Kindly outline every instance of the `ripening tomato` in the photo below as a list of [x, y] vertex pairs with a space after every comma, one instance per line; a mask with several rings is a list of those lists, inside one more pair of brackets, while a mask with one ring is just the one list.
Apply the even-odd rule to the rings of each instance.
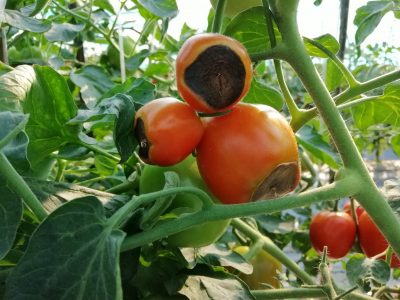
[[325, 245], [328, 249], [328, 257], [338, 259], [344, 257], [351, 249], [356, 237], [356, 226], [353, 219], [349, 214], [342, 212], [335, 212], [323, 211], [316, 214], [311, 221], [309, 231], [311, 243], [314, 249], [321, 254]]
[[204, 128], [200, 119], [193, 109], [185, 103], [174, 98], [166, 97], [150, 101], [138, 110], [135, 115], [134, 132], [139, 144], [139, 155], [146, 163], [164, 166], [169, 166], [178, 163], [187, 157], [195, 148], [199, 142], [204, 132]]
[[[163, 189], [165, 182], [164, 172], [170, 171], [178, 173], [180, 186], [185, 187], [195, 187], [201, 189], [207, 193], [210, 194], [203, 180], [200, 175], [195, 158], [191, 155], [179, 163], [169, 167], [163, 167], [151, 165], [146, 165], [143, 170], [140, 179], [139, 190], [141, 194], [159, 191]], [[213, 243], [221, 237], [229, 225], [230, 219], [207, 222], [170, 236], [166, 240], [169, 245], [180, 247], [202, 247]], [[176, 195], [167, 211], [165, 213], [169, 219], [196, 212], [202, 209], [203, 203], [198, 197], [193, 194], [187, 193], [182, 193]]]
[[214, 117], [205, 120], [205, 131], [201, 141], [196, 149], [199, 168], [201, 174], [213, 194], [223, 203], [229, 204], [236, 203], [243, 203], [256, 200], [272, 198], [294, 190], [300, 179], [300, 168], [296, 138], [290, 126], [284, 117], [277, 111], [271, 107], [264, 105], [255, 105], [240, 103], [234, 107], [232, 111], [222, 116]]
[[176, 79], [178, 91], [184, 100], [196, 110], [201, 112], [210, 113], [228, 110], [244, 97], [250, 87], [252, 76], [252, 67], [250, 58], [246, 50], [242, 44], [232, 38], [219, 34], [213, 33], [197, 34], [191, 37], [184, 43], [179, 52], [176, 61]]
[[[370, 217], [367, 212], [364, 211], [359, 218], [359, 222], [358, 226], [359, 232], [359, 239], [360, 245], [363, 251], [367, 257], [372, 257], [384, 252], [388, 246], [388, 242]], [[400, 268], [400, 261], [396, 254], [393, 254], [391, 262], [391, 268]], [[382, 258], [385, 259], [384, 255]]]
[[[253, 272], [250, 274], [241, 274], [240, 277], [249, 287], [251, 289], [266, 289], [265, 284], [271, 285], [276, 288], [280, 288], [280, 283], [278, 279], [278, 273], [282, 272], [282, 264], [276, 259], [267, 252], [262, 249], [248, 262], [253, 265]], [[233, 251], [243, 256], [249, 251], [249, 246], [238, 246], [233, 249]]]
[[[359, 219], [361, 215], [364, 211], [364, 209], [363, 207], [359, 205], [359, 203], [355, 201], [354, 203], [355, 207], [355, 210], [357, 215], [357, 219]], [[350, 200], [348, 203], [347, 201], [343, 207], [343, 211], [350, 215], [351, 216], [352, 214], [351, 209], [351, 205]]]
[[[257, 6], [261, 6], [263, 1], [259, 0], [245, 0], [247, 1], [239, 0], [226, 0], [226, 2], [224, 12], [224, 16], [231, 18], [243, 11], [252, 7]], [[211, 0], [211, 3], [214, 8], [216, 8], [218, 0]]]

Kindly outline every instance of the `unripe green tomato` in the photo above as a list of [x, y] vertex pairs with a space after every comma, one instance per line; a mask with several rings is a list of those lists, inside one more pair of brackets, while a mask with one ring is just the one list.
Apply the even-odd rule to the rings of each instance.
[[[107, 49], [107, 55], [110, 65], [116, 68], [120, 68], [120, 53], [111, 45], [109, 45]], [[123, 38], [124, 52], [125, 56], [128, 55], [132, 55], [135, 46], [135, 42], [130, 38], [125, 36]]]
[[[181, 187], [195, 187], [201, 189], [211, 195], [200, 175], [195, 158], [191, 155], [181, 162], [175, 165], [167, 167], [162, 167], [154, 165], [146, 165], [143, 170], [141, 175], [139, 189], [141, 194], [159, 191], [163, 189], [165, 182], [164, 173], [170, 171], [174, 172], [178, 174]], [[215, 221], [204, 223], [170, 236], [166, 240], [170, 245], [178, 247], [194, 247], [196, 248], [206, 246], [215, 242], [221, 237], [229, 225], [230, 219], [227, 220]], [[193, 194], [187, 193], [178, 193], [175, 197], [166, 214], [175, 214], [179, 216], [196, 212], [201, 210], [203, 206], [203, 202], [198, 197]]]
[[[257, 6], [261, 6], [263, 1], [259, 0], [226, 0], [225, 8], [224, 12], [224, 16], [231, 18], [243, 11], [252, 7]], [[217, 6], [218, 0], [210, 0], [211, 3], [214, 8], [214, 10]]]

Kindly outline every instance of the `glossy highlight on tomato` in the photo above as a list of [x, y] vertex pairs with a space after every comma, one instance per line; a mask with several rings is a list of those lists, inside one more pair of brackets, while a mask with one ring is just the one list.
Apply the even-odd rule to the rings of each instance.
[[[389, 244], [379, 229], [370, 217], [367, 212], [364, 211], [361, 215], [359, 219], [358, 229], [359, 229], [358, 235], [361, 248], [367, 257], [372, 257], [384, 252], [387, 248]], [[396, 254], [392, 254], [391, 267], [394, 268], [400, 268], [400, 261]], [[382, 259], [386, 258], [382, 255]]]
[[337, 259], [344, 257], [351, 249], [356, 237], [356, 226], [354, 220], [349, 214], [342, 212], [335, 212], [323, 211], [316, 214], [311, 220], [309, 232], [312, 245], [314, 249], [321, 254], [325, 245], [328, 249], [328, 257]]
[[212, 113], [229, 110], [232, 107], [244, 97], [250, 87], [252, 76], [252, 67], [250, 58], [246, 50], [242, 44], [230, 37], [214, 33], [205, 33], [193, 36], [188, 39], [181, 48], [176, 59], [176, 79], [178, 90], [183, 99], [197, 111], [208, 113]]
[[147, 163], [163, 166], [169, 166], [178, 163], [187, 157], [195, 148], [199, 142], [204, 132], [204, 128], [200, 119], [196, 113], [190, 106], [183, 102], [171, 97], [166, 97], [150, 101], [138, 110], [135, 115], [134, 132], [139, 144], [139, 154], [143, 161]]
[[[140, 193], [143, 194], [158, 191], [163, 189], [165, 182], [164, 172], [170, 171], [178, 173], [180, 186], [189, 187], [196, 187], [210, 194], [209, 190], [200, 175], [195, 158], [191, 155], [179, 163], [169, 167], [163, 167], [151, 165], [146, 165], [143, 170], [141, 175], [139, 187]], [[177, 247], [194, 247], [196, 248], [206, 246], [213, 243], [219, 239], [226, 230], [230, 223], [230, 219], [203, 223], [186, 230], [170, 236], [166, 240], [169, 245]], [[202, 209], [203, 205], [202, 201], [196, 196], [192, 194], [186, 193], [184, 194], [177, 194], [165, 214], [166, 215], [177, 217], [196, 212]]]
[[224, 204], [242, 203], [262, 199], [270, 199], [294, 190], [300, 179], [300, 168], [296, 138], [290, 126], [284, 117], [277, 111], [271, 107], [264, 105], [255, 105], [240, 103], [234, 107], [232, 111], [222, 116], [215, 117], [205, 120], [205, 131], [202, 139], [196, 150], [199, 169], [201, 174], [211, 191]]

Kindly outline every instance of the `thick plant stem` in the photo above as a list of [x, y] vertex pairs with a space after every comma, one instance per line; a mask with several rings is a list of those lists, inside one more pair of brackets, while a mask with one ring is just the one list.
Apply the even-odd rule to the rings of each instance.
[[41, 203], [37, 198], [23, 179], [17, 172], [11, 164], [3, 152], [0, 151], [0, 173], [5, 179], [9, 187], [17, 194], [23, 199], [26, 204], [38, 218], [41, 221], [47, 217], [47, 213]]
[[4, 28], [0, 27], [0, 61], [1, 61], [6, 64], [9, 64], [8, 58], [8, 54], [7, 39]]
[[292, 288], [282, 289], [260, 290], [259, 291], [255, 290], [251, 291], [252, 295], [258, 300], [277, 299], [296, 299], [294, 298], [302, 299], [315, 298], [319, 298], [323, 299], [325, 297], [325, 293], [321, 287], [313, 287], [305, 288]]
[[303, 41], [298, 31], [296, 19], [298, 0], [290, 0], [282, 1], [274, 0], [273, 11], [281, 33], [283, 42], [287, 48], [285, 60], [289, 62], [300, 78], [304, 86], [314, 101], [320, 115], [324, 120], [339, 153], [343, 161], [345, 168], [349, 170], [359, 178], [357, 184], [359, 191], [355, 197], [365, 209], [382, 232], [394, 249], [397, 254], [400, 254], [400, 222], [385, 199], [376, 186], [369, 173], [344, 121], [336, 107], [335, 103], [315, 68], [304, 46]]
[[226, 3], [226, 0], [218, 0], [212, 25], [212, 32], [216, 33], [220, 33], [221, 31], [222, 25], [222, 21], [225, 7]]

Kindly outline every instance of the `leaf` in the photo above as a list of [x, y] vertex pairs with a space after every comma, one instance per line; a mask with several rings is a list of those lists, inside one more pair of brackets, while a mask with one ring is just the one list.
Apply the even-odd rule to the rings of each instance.
[[94, 3], [94, 5], [98, 7], [108, 11], [114, 15], [116, 14], [116, 13], [113, 7], [109, 1], [107, 0], [95, 0]]
[[176, 2], [176, 0], [138, 0], [138, 2], [150, 12], [155, 15], [161, 18], [174, 18], [178, 13], [178, 8]]
[[356, 14], [354, 21], [354, 25], [358, 26], [355, 36], [356, 45], [360, 45], [375, 29], [379, 24], [384, 15], [388, 12], [393, 8], [393, 1], [384, 1], [370, 1], [365, 5], [357, 9]]
[[337, 88], [340, 87], [344, 79], [344, 77], [342, 73], [339, 69], [333, 62], [331, 59], [327, 59], [326, 79], [326, 83], [329, 91], [333, 91]]
[[[239, 41], [245, 46], [250, 55], [265, 52], [265, 50], [271, 48], [270, 41], [266, 28], [267, 28], [264, 12], [262, 7], [258, 6], [244, 11], [235, 16], [225, 29], [224, 34], [230, 36]], [[280, 34], [276, 26], [274, 26], [274, 30], [278, 43], [281, 39]]]
[[50, 3], [50, 0], [36, 0], [34, 7], [31, 13], [30, 12], [30, 16], [33, 16], [40, 12], [43, 9]]
[[50, 67], [40, 66], [35, 65], [34, 70], [37, 78], [26, 96], [24, 104], [24, 112], [30, 115], [26, 130], [30, 140], [28, 147], [28, 158], [33, 167], [45, 159], [53, 152], [57, 150], [62, 146], [69, 142], [73, 143], [78, 141], [78, 137], [81, 127], [76, 125], [68, 125], [67, 122], [77, 114], [77, 108], [73, 98], [69, 90], [67, 83], [64, 78]]
[[256, 104], [263, 104], [271, 106], [278, 110], [282, 109], [284, 101], [282, 94], [274, 88], [270, 87], [265, 83], [254, 78], [252, 81], [251, 86], [249, 91], [244, 98], [243, 101], [244, 102]]
[[83, 24], [78, 24], [62, 23], [64, 24], [53, 23], [50, 30], [48, 31], [44, 34], [47, 40], [51, 42], [67, 42], [71, 41], [84, 29], [85, 25]]
[[6, 64], [1, 61], [0, 62], [0, 76], [1, 76], [15, 69], [13, 69], [13, 68]]
[[61, 299], [98, 299], [121, 300], [122, 296], [120, 273], [118, 261], [121, 244], [125, 235], [122, 231], [109, 227], [102, 204], [94, 197], [85, 197], [66, 203], [48, 216], [33, 234], [25, 254], [18, 264], [11, 272], [7, 280], [5, 298], [10, 300]]
[[383, 95], [373, 100], [369, 101], [363, 102], [352, 107], [351, 111], [352, 111], [353, 118], [357, 127], [361, 129], [366, 129], [372, 125], [381, 124], [386, 124], [394, 126], [400, 126], [400, 83], [394, 83], [387, 86], [386, 87]]
[[47, 31], [50, 29], [51, 25], [49, 22], [45, 21], [38, 20], [27, 16], [18, 11], [14, 10], [10, 10], [6, 9], [4, 12], [4, 17], [3, 22], [9, 24], [9, 25], [24, 31], [28, 31], [38, 33], [42, 33]]
[[16, 236], [17, 231], [22, 215], [22, 202], [19, 196], [15, 194], [5, 186], [0, 186], [0, 230], [1, 241], [0, 246], [0, 260], [5, 257], [12, 247]]
[[311, 126], [303, 126], [298, 132], [296, 136], [299, 144], [306, 150], [318, 159], [330, 166], [331, 168], [338, 169], [340, 165], [340, 159], [337, 153], [333, 151], [330, 145], [323, 140], [321, 135]]
[[93, 108], [97, 101], [97, 100], [101, 98], [104, 93], [115, 86], [109, 75], [104, 69], [98, 66], [92, 65], [88, 65], [71, 74], [71, 81], [81, 89], [82, 97], [86, 104], [88, 108]]
[[313, 42], [320, 44], [321, 46], [325, 48], [332, 53], [335, 54], [339, 51], [340, 47], [339, 42], [330, 34], [325, 34], [321, 36], [311, 40], [307, 39], [305, 39], [304, 43], [307, 51], [309, 55], [317, 57], [326, 58], [328, 57], [326, 53], [321, 50], [321, 49], [314, 45], [313, 46]]
[[383, 260], [379, 259], [373, 259], [367, 258], [362, 254], [355, 254], [350, 257], [346, 264], [346, 273], [349, 280], [352, 285], [357, 285], [361, 288], [366, 291], [370, 290], [370, 288], [366, 282], [366, 277], [375, 281], [383, 285], [387, 283], [390, 278], [390, 268], [388, 264]]
[[150, 56], [150, 51], [146, 49], [143, 49], [138, 53], [126, 59], [125, 63], [126, 67], [127, 70], [132, 71], [136, 71], [145, 59], [149, 56]]
[[393, 150], [399, 158], [400, 156], [400, 134], [397, 135], [391, 138], [390, 144], [391, 144]]
[[32, 67], [25, 65], [21, 65], [1, 76], [0, 77], [0, 111], [6, 111], [21, 112], [23, 109], [22, 104], [36, 79], [36, 75]]

